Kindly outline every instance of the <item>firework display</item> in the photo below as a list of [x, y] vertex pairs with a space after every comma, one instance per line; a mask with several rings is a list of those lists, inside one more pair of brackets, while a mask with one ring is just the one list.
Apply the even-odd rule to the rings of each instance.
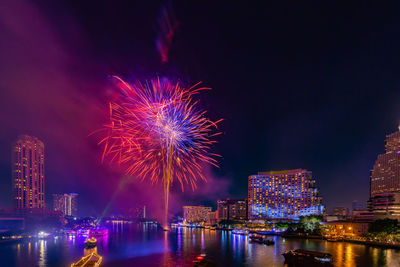
[[167, 222], [169, 191], [171, 183], [175, 181], [179, 182], [183, 190], [184, 184], [188, 184], [195, 190], [197, 180], [205, 180], [202, 170], [203, 163], [208, 163], [217, 166], [217, 154], [210, 153], [210, 148], [215, 141], [214, 137], [220, 134], [216, 129], [219, 121], [213, 122], [205, 117], [206, 112], [199, 109], [192, 96], [204, 90], [208, 90], [211, 88], [201, 87], [197, 84], [187, 89], [182, 88], [179, 83], [174, 83], [166, 79], [155, 78], [143, 84], [139, 83], [131, 85], [115, 75], [122, 96], [117, 101], [110, 103], [110, 119], [102, 130], [106, 132], [106, 137], [99, 142], [104, 145], [103, 160], [107, 158], [111, 161], [115, 161], [129, 174], [143, 180], [148, 180], [152, 183], [162, 182], [164, 186], [165, 210], [165, 223]]
[[156, 47], [161, 57], [161, 63], [167, 63], [169, 60], [169, 53], [172, 44], [173, 38], [177, 30], [179, 24], [176, 20], [174, 16], [172, 11], [172, 7], [166, 5], [162, 10], [160, 16], [159, 20], [158, 18], [159, 29], [160, 27], [156, 41]]

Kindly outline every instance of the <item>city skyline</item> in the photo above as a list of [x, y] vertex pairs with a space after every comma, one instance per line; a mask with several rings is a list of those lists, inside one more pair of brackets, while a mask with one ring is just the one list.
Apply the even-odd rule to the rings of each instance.
[[[399, 184], [399, 175], [393, 175], [390, 173], [386, 174], [392, 177], [385, 180], [390, 180], [390, 182], [381, 181], [375, 182], [375, 180], [384, 179], [382, 178], [376, 178], [377, 174], [376, 168], [379, 167], [379, 174], [385, 174], [385, 170], [387, 172], [384, 167], [381, 167], [381, 163], [383, 162], [394, 161], [389, 158], [394, 157], [397, 159], [398, 156], [397, 149], [400, 149], [397, 140], [398, 142], [400, 131], [400, 124], [398, 127], [398, 131], [390, 134], [386, 135], [385, 146], [385, 154], [378, 154], [378, 158], [375, 164], [370, 173], [370, 184], [371, 182], [370, 191], [370, 196], [368, 201], [353, 200], [351, 207], [349, 202], [344, 205], [348, 209], [355, 210], [354, 205], [355, 202], [361, 202], [359, 205], [366, 207], [368, 204], [366, 203], [372, 201], [373, 196], [378, 195], [382, 195], [382, 193], [394, 192], [396, 196], [392, 195], [396, 199], [400, 199], [400, 186], [396, 189], [391, 188], [390, 190], [382, 190], [378, 192], [375, 188], [377, 188], [379, 183], [385, 186]], [[30, 148], [32, 143], [34, 151], [36, 148], [35, 143], [40, 147], [40, 153], [42, 153], [42, 164], [44, 167], [44, 144], [38, 138], [34, 137], [24, 134], [19, 134], [17, 140], [13, 144], [13, 153], [18, 152], [22, 152], [22, 147], [28, 146]], [[52, 200], [48, 201], [47, 205], [54, 208], [56, 195], [63, 196], [71, 194], [56, 194], [52, 194]], [[222, 201], [219, 196], [215, 196], [215, 202], [211, 205], [216, 208], [217, 215], [220, 201]], [[269, 172], [259, 172], [258, 175], [274, 174], [278, 174], [283, 171], [273, 171]], [[329, 211], [328, 209], [324, 209], [328, 214], [331, 210], [335, 214], [334, 209], [339, 206], [332, 203], [332, 206], [329, 206]], [[236, 201], [229, 196], [225, 201]], [[190, 204], [199, 204], [203, 203], [198, 201]], [[13, 175], [16, 173], [16, 168], [15, 170], [13, 166]], [[12, 206], [5, 206], [0, 208], [9, 208]], [[15, 159], [11, 156], [12, 162], [15, 162]], [[15, 200], [16, 196], [13, 192], [13, 199]], [[17, 203], [12, 207], [18, 208]], [[11, 181], [15, 181], [14, 175]], [[74, 193], [70, 193], [77, 196], [78, 194]], [[387, 209], [387, 199], [385, 203]], [[44, 181], [44, 172], [42, 175]], [[21, 142], [26, 144], [22, 145], [21, 146]], [[44, 205], [47, 203], [43, 200]], [[14, 163], [11, 165], [14, 166], [16, 164]], [[24, 158], [25, 162], [26, 160], [25, 156]], [[126, 209], [125, 211], [122, 213], [126, 213]], [[299, 169], [301, 171], [305, 171], [300, 169]], [[253, 176], [250, 175], [249, 178]], [[235, 200], [240, 200], [239, 198]], [[324, 202], [319, 202], [322, 204]], [[15, 185], [12, 187], [15, 188]], [[226, 214], [228, 214], [226, 210]]]
[[368, 267], [400, 265], [400, 76], [396, 74], [400, 68], [400, 2], [247, 1], [123, 0], [114, 1], [28, 0], [3, 0], [0, 10], [0, 266], [166, 266], [362, 266]]
[[[4, 185], [0, 195], [0, 206], [12, 207], [10, 188], [10, 146], [17, 136], [25, 133], [40, 138], [46, 145], [46, 192], [77, 192], [89, 200], [82, 199], [82, 209], [91, 214], [101, 214], [109, 203], [123, 176], [116, 168], [109, 168], [100, 163], [101, 152], [94, 140], [86, 137], [103, 124], [102, 116], [107, 108], [106, 100], [113, 96], [112, 82], [106, 78], [117, 73], [127, 79], [146, 78], [155, 73], [173, 76], [185, 83], [200, 81], [214, 90], [198, 101], [206, 107], [212, 106], [210, 117], [226, 119], [220, 126], [223, 134], [214, 152], [222, 155], [219, 169], [210, 169], [210, 183], [199, 185], [203, 188], [227, 188], [217, 192], [220, 197], [204, 194], [204, 202], [213, 202], [220, 198], [241, 198], [247, 195], [247, 176], [263, 169], [285, 169], [304, 168], [312, 170], [318, 181], [320, 192], [328, 209], [335, 206], [351, 207], [353, 199], [364, 202], [369, 198], [369, 175], [378, 154], [383, 153], [382, 141], [386, 135], [394, 131], [400, 118], [398, 83], [393, 73], [400, 54], [394, 47], [398, 46], [396, 22], [400, 19], [386, 7], [365, 7], [353, 17], [345, 14], [360, 8], [357, 4], [348, 4], [345, 9], [338, 3], [328, 7], [294, 5], [288, 9], [277, 3], [272, 10], [254, 6], [239, 6], [233, 3], [228, 13], [223, 4], [174, 3], [176, 19], [183, 23], [176, 32], [167, 65], [159, 66], [160, 58], [153, 44], [158, 35], [152, 26], [159, 14], [160, 7], [150, 3], [142, 3], [133, 10], [128, 2], [110, 6], [110, 12], [104, 18], [101, 6], [61, 1], [48, 5], [28, 2], [21, 11], [15, 3], [2, 10], [5, 27], [0, 29], [4, 44], [11, 42], [22, 45], [2, 48], [1, 56], [4, 67], [0, 105], [4, 130], [0, 139], [0, 176]], [[127, 194], [140, 191], [133, 181], [115, 199], [109, 210], [116, 213], [129, 208], [124, 203], [146, 200], [146, 194]], [[100, 184], [104, 196], [95, 203], [90, 202], [97, 194], [89, 189], [91, 184]], [[195, 196], [187, 189], [181, 197], [197, 205]], [[290, 16], [296, 23], [281, 22], [281, 16]], [[376, 30], [369, 34], [363, 31], [366, 24]], [[59, 16], [48, 12], [49, 6], [63, 14]], [[213, 23], [200, 26], [199, 21], [204, 19]], [[108, 24], [100, 34], [97, 26]], [[74, 33], [74, 38], [66, 38], [66, 32]], [[51, 204], [51, 195], [47, 194], [46, 202]], [[237, 40], [237, 33], [244, 34], [244, 38]], [[338, 191], [343, 195], [339, 200], [335, 195]], [[128, 22], [124, 20], [125, 15], [133, 19]], [[263, 16], [270, 18], [268, 22], [262, 21]], [[382, 71], [376, 72], [376, 66], [382, 67]], [[354, 55], [353, 47], [360, 47]], [[129, 26], [143, 25], [142, 29]], [[150, 203], [153, 210], [157, 203]], [[237, 14], [243, 15], [239, 22]], [[383, 26], [388, 31], [379, 31]], [[181, 210], [176, 204], [175, 211]], [[386, 24], [382, 18], [390, 20]], [[203, 35], [200, 39], [197, 30]]]

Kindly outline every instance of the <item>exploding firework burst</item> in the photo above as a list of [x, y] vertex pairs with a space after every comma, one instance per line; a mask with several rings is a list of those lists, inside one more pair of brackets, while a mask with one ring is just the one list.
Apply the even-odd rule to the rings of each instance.
[[177, 180], [181, 185], [183, 190], [184, 184], [189, 184], [194, 191], [198, 180], [205, 180], [202, 170], [203, 163], [208, 163], [217, 166], [217, 155], [210, 152], [212, 144], [216, 142], [213, 138], [221, 133], [216, 131], [217, 125], [221, 120], [214, 122], [205, 117], [205, 111], [198, 110], [197, 103], [193, 99], [194, 94], [211, 88], [201, 87], [197, 84], [187, 89], [182, 88], [179, 83], [173, 83], [166, 79], [154, 79], [143, 84], [130, 85], [118, 77], [116, 77], [122, 96], [116, 101], [110, 104], [110, 119], [103, 129], [107, 134], [104, 139], [99, 142], [104, 145], [103, 161], [106, 157], [112, 161], [117, 161], [125, 170], [127, 174], [136, 176], [142, 180], [148, 180], [153, 183], [162, 182], [164, 186], [165, 208], [165, 224], [167, 221], [169, 190], [171, 183]]

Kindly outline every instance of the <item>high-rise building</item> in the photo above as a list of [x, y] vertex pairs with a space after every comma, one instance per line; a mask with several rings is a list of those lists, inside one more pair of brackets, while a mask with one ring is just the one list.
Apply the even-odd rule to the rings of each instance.
[[21, 134], [13, 145], [12, 152], [12, 180], [14, 205], [16, 209], [45, 209], [45, 184], [44, 161], [44, 143], [35, 137]]
[[224, 199], [222, 200], [218, 200], [217, 203], [217, 213], [218, 219], [219, 221], [224, 220], [246, 220], [248, 216], [248, 204], [247, 199]]
[[212, 226], [213, 225], [217, 224], [218, 223], [217, 216], [217, 211], [211, 212], [213, 211], [209, 211], [208, 214], [207, 224]]
[[322, 203], [322, 199], [319, 195], [318, 190], [315, 185], [315, 181], [312, 177], [312, 172], [302, 169], [295, 169], [293, 170], [274, 171], [266, 172], [260, 172], [256, 175], [249, 176], [248, 187], [248, 205], [249, 219], [297, 219], [301, 216], [316, 215], [322, 215], [324, 210]]
[[77, 200], [78, 194], [74, 193], [69, 193], [71, 194], [53, 194], [53, 209], [56, 211], [61, 211], [64, 215], [65, 216], [77, 216], [78, 214], [78, 205]]
[[400, 219], [400, 192], [388, 192], [386, 193], [382, 193], [376, 194], [371, 197], [369, 201], [370, 207], [373, 214], [374, 219], [382, 219], [387, 218], [396, 219]]
[[370, 179], [370, 190], [371, 196], [381, 193], [394, 192], [400, 192], [400, 130], [387, 136], [385, 142], [385, 153], [378, 155], [378, 157], [371, 172]]
[[375, 219], [388, 218], [400, 219], [400, 126], [398, 131], [386, 136], [385, 143], [385, 153], [379, 155], [370, 174], [370, 193], [369, 208], [372, 212]]
[[129, 215], [131, 218], [138, 219], [146, 219], [146, 206], [144, 205], [145, 206], [132, 208], [129, 211]]
[[348, 208], [342, 207], [334, 207], [333, 210], [333, 215], [342, 216], [347, 216], [349, 215], [349, 211]]
[[207, 222], [209, 217], [209, 212], [211, 212], [211, 207], [197, 206], [184, 206], [183, 209], [184, 220], [188, 223], [196, 223]]
[[365, 209], [361, 203], [360, 204], [358, 200], [353, 200], [352, 205], [352, 211], [361, 210]]

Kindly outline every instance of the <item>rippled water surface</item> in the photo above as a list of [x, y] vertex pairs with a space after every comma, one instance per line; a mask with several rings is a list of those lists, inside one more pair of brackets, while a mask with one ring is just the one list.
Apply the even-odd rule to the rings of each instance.
[[[284, 266], [284, 260], [282, 254], [285, 250], [301, 248], [305, 249], [329, 252], [334, 256], [336, 266], [345, 266], [349, 267], [358, 266], [400, 266], [400, 250], [374, 248], [362, 245], [339, 242], [330, 242], [318, 240], [288, 239], [277, 237], [272, 237], [276, 242], [275, 246], [266, 246], [258, 244], [249, 243], [247, 236], [240, 236], [224, 231], [213, 231], [205, 229], [191, 229], [181, 228], [175, 229], [171, 232], [165, 232], [133, 224], [115, 226], [108, 236], [103, 238], [98, 238], [98, 253], [103, 256], [104, 262], [103, 266], [191, 266], [195, 257], [202, 253], [206, 254], [209, 260], [216, 266]], [[34, 240], [11, 244], [0, 244], [0, 252], [1, 266], [69, 266], [72, 262], [76, 261], [83, 255], [84, 237], [69, 238], [64, 236], [45, 240]]]

